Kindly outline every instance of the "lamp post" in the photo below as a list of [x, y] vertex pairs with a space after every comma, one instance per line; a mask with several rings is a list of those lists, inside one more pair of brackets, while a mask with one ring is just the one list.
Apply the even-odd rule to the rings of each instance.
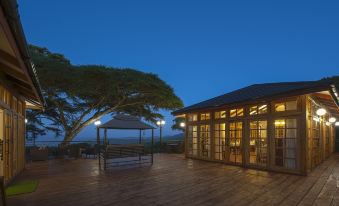
[[160, 152], [159, 150], [160, 154], [162, 150], [162, 128], [165, 124], [165, 121], [163, 120], [158, 120], [156, 123], [160, 129], [160, 138], [159, 136], [160, 146], [159, 148]]
[[94, 122], [95, 127], [96, 125], [97, 135], [97, 143], [96, 147], [97, 157], [99, 161], [99, 170], [101, 166], [100, 155], [100, 135], [99, 126], [101, 125], [101, 121], [99, 120], [98, 120]]

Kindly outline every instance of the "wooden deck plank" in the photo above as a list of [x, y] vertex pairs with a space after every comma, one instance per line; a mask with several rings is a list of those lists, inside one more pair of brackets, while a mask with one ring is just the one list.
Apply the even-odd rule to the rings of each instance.
[[9, 198], [9, 205], [31, 206], [35, 205], [56, 206], [79, 205], [83, 206], [98, 205], [221, 205], [339, 205], [339, 154], [335, 154], [319, 166], [308, 177], [248, 169], [216, 163], [187, 159], [180, 155], [159, 154], [155, 156], [155, 162], [152, 166], [131, 168], [119, 168], [107, 171], [99, 170], [96, 160], [54, 160], [29, 164], [26, 170], [18, 179], [39, 179], [39, 186], [36, 192]]

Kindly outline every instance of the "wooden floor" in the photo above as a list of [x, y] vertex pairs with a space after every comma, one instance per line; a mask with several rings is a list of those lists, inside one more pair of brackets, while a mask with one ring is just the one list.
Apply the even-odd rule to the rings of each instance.
[[18, 179], [39, 179], [39, 186], [36, 192], [9, 198], [8, 201], [10, 206], [65, 206], [70, 205], [74, 206], [133, 205], [266, 205], [339, 205], [339, 154], [334, 155], [319, 166], [307, 177], [246, 169], [239, 167], [188, 159], [184, 159], [181, 155], [162, 154], [155, 157], [155, 162], [153, 166], [139, 168], [115, 169], [108, 172], [98, 170], [97, 161], [93, 160], [54, 160], [29, 164], [26, 170]]

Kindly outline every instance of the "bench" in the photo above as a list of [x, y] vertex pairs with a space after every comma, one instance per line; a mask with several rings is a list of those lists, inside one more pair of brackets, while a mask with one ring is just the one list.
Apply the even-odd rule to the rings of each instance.
[[140, 164], [138, 165], [149, 163], [153, 164], [153, 155], [151, 154], [147, 154], [145, 150], [145, 146], [142, 144], [126, 144], [122, 145], [107, 145], [102, 151], [101, 149], [101, 153], [99, 160], [99, 164], [101, 164], [100, 159], [103, 159], [104, 167], [105, 170], [107, 167], [111, 167], [124, 166], [135, 164]]

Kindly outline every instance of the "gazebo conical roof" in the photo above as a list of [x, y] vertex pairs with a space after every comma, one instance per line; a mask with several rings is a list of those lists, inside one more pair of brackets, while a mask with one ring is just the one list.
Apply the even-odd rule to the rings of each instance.
[[155, 129], [154, 127], [142, 121], [141, 120], [140, 118], [133, 116], [123, 114], [119, 114], [115, 116], [114, 115], [113, 119], [99, 126], [99, 128], [106, 129], [127, 129], [134, 130], [132, 129], [139, 130], [144, 130], [151, 129]]

